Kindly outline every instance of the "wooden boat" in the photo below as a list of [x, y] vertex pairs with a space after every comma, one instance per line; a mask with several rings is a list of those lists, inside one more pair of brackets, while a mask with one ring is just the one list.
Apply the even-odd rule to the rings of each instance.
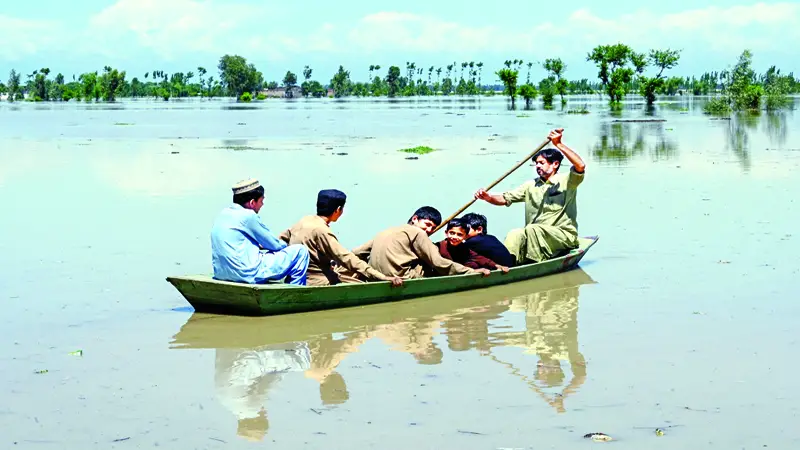
[[514, 267], [504, 274], [498, 270], [486, 277], [479, 274], [447, 276], [407, 280], [402, 287], [394, 287], [388, 282], [375, 282], [329, 286], [298, 286], [281, 283], [271, 283], [255, 285], [216, 280], [206, 275], [166, 277], [169, 281], [197, 311], [220, 314], [265, 316], [366, 305], [483, 288], [526, 280], [574, 269], [599, 238], [595, 237], [579, 238], [579, 247], [560, 257], [538, 263]]
[[576, 268], [567, 272], [550, 276], [545, 276], [486, 289], [478, 289], [402, 301], [389, 305], [380, 303], [352, 308], [335, 309], [323, 312], [310, 312], [268, 317], [247, 317], [194, 312], [180, 328], [170, 343], [170, 349], [253, 348], [296, 341], [308, 341], [317, 336], [368, 330], [385, 325], [400, 322], [422, 322], [450, 320], [455, 318], [474, 319], [488, 309], [495, 309], [504, 304], [497, 313], [508, 310], [509, 300], [537, 293], [555, 293], [597, 283], [583, 269]]

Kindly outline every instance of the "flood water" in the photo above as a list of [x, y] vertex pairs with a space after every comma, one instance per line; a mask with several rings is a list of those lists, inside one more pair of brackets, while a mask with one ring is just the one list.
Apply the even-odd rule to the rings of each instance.
[[[588, 108], [586, 115], [540, 110], [512, 111], [498, 98], [270, 102], [242, 106], [225, 100], [206, 102], [123, 101], [113, 105], [0, 104], [0, 253], [3, 345], [0, 354], [0, 448], [40, 449], [135, 448], [375, 448], [530, 449], [612, 445], [616, 448], [799, 448], [798, 346], [800, 247], [800, 117], [793, 111], [713, 119], [702, 114], [703, 99], [668, 100], [651, 112], [635, 101], [613, 114], [595, 97], [571, 98], [568, 108]], [[446, 217], [536, 147], [554, 127], [565, 127], [564, 141], [587, 161], [586, 178], [578, 193], [579, 233], [601, 237], [575, 271], [502, 287], [366, 307], [265, 318], [243, 318], [196, 314], [164, 277], [211, 272], [209, 230], [216, 213], [230, 201], [230, 185], [248, 176], [260, 179], [268, 192], [261, 218], [276, 234], [313, 210], [318, 189], [339, 188], [348, 194], [346, 213], [333, 228], [346, 247], [356, 247], [384, 228], [405, 222], [418, 206], [433, 205]], [[503, 238], [509, 229], [524, 225], [522, 205], [503, 208], [481, 203], [470, 208], [489, 216], [489, 232]], [[514, 188], [534, 175], [526, 164], [497, 187], [496, 192]], [[425, 144], [440, 150], [411, 160], [397, 149]], [[607, 433], [616, 441], [595, 444], [582, 436], [593, 431]]]

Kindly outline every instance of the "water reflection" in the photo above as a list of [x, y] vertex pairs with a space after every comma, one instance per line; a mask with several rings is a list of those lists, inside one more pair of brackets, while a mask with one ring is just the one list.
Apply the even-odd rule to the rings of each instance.
[[667, 130], [663, 122], [602, 122], [600, 126], [598, 142], [593, 148], [591, 154], [593, 159], [601, 163], [608, 163], [625, 164], [634, 158], [649, 154], [652, 161], [668, 160], [677, 156], [678, 146], [674, 139], [667, 134], [671, 129]]
[[[595, 282], [583, 270], [577, 269], [563, 274], [501, 287], [390, 304], [279, 317], [253, 318], [193, 314], [174, 337], [171, 348], [194, 349], [215, 349], [215, 380], [217, 399], [238, 419], [237, 434], [245, 439], [262, 440], [269, 431], [269, 394], [280, 389], [279, 382], [283, 377], [297, 376], [318, 381], [320, 401], [325, 408], [348, 402], [349, 396], [348, 383], [362, 383], [369, 372], [348, 372], [348, 382], [336, 369], [368, 340], [377, 340], [390, 347], [390, 351], [408, 353], [417, 365], [459, 364], [451, 353], [475, 350], [490, 364], [499, 364], [508, 368], [510, 376], [519, 378], [558, 412], [565, 412], [564, 400], [576, 392], [586, 379], [586, 364], [579, 350], [577, 317], [579, 286]], [[506, 351], [503, 358], [497, 355], [499, 348], [522, 348], [517, 363], [507, 362], [511, 355]], [[445, 337], [448, 349], [439, 348], [435, 342], [437, 336]], [[517, 366], [535, 366], [532, 374]], [[370, 354], [369, 358], [380, 364], [381, 356]], [[537, 364], [528, 355], [536, 355]]]

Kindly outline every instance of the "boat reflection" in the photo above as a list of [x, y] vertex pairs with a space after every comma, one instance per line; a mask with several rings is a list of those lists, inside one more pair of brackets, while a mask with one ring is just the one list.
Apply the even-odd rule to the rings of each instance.
[[[262, 440], [269, 431], [268, 406], [270, 392], [274, 392], [283, 377], [302, 377], [319, 382], [319, 397], [322, 405], [330, 408], [349, 400], [347, 384], [337, 369], [348, 356], [369, 340], [379, 340], [395, 351], [407, 353], [419, 364], [434, 365], [446, 363], [451, 353], [475, 350], [493, 364], [498, 363], [506, 367], [559, 412], [565, 411], [564, 399], [577, 391], [586, 378], [586, 367], [578, 346], [577, 315], [579, 287], [595, 281], [582, 270], [577, 269], [564, 273], [500, 287], [380, 305], [277, 317], [233, 317], [194, 313], [170, 342], [173, 349], [215, 349], [215, 387], [218, 399], [238, 420], [237, 434], [245, 439]], [[494, 351], [500, 347], [521, 348], [520, 356], [531, 362], [526, 355], [535, 354], [538, 358], [537, 370], [532, 375], [499, 357]], [[435, 342], [445, 336], [448, 349], [442, 350]], [[569, 364], [571, 377], [565, 375], [564, 364]]]

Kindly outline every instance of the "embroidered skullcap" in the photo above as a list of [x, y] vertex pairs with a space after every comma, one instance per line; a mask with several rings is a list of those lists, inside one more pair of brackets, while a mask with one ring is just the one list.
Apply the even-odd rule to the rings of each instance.
[[252, 179], [243, 180], [235, 184], [232, 188], [234, 194], [240, 194], [248, 192], [256, 189], [261, 186], [258, 180], [250, 178]]

